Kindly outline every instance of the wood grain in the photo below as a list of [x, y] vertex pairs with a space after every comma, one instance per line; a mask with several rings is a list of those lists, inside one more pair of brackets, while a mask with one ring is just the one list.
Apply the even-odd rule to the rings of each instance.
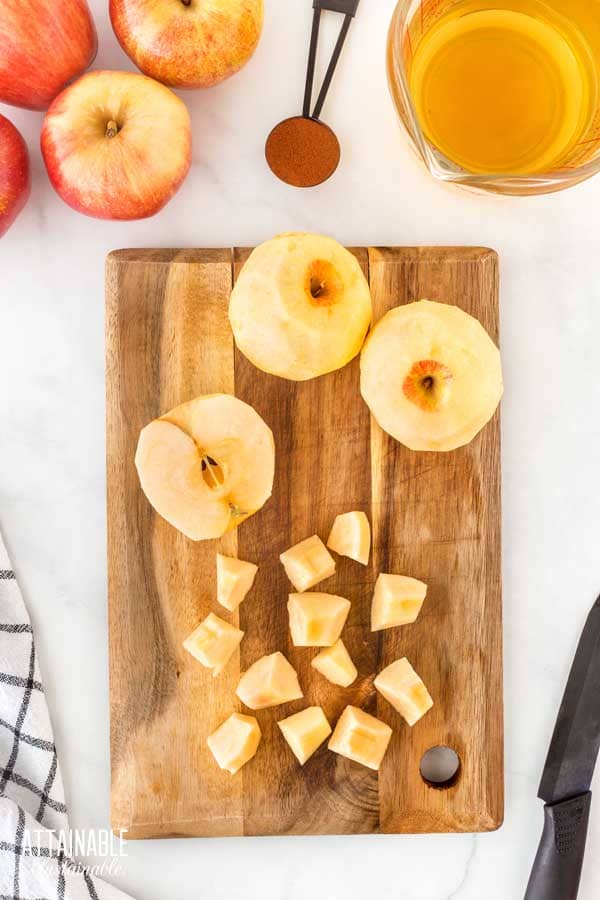
[[[248, 250], [133, 251], [112, 253], [107, 262], [107, 448], [112, 797], [112, 825], [134, 838], [175, 835], [310, 834], [378, 832], [483, 831], [500, 825], [503, 805], [500, 537], [500, 465], [498, 416], [468, 448], [447, 454], [413, 454], [379, 431], [360, 398], [358, 360], [334, 374], [298, 385], [260, 373], [235, 349], [226, 315], [232, 283]], [[140, 490], [133, 460], [139, 431], [150, 419], [203, 392], [230, 391], [255, 406], [274, 431], [277, 453], [275, 489], [269, 504], [235, 533], [218, 542], [191, 543], [153, 512]], [[285, 605], [289, 586], [277, 557], [282, 550], [315, 531], [325, 538], [336, 513], [363, 508], [374, 522], [374, 553], [369, 568], [340, 558], [335, 576], [322, 587], [348, 597], [354, 603], [343, 637], [360, 672], [357, 682], [348, 689], [334, 688], [309, 666], [315, 651], [291, 647]], [[495, 338], [498, 326], [497, 258], [492, 251], [466, 248], [400, 248], [354, 251], [371, 282], [376, 319], [394, 305], [424, 296], [456, 303], [477, 316]], [[238, 704], [233, 694], [240, 674], [260, 655], [280, 648], [297, 668], [306, 699], [257, 714], [264, 737], [257, 756], [234, 778], [218, 769], [206, 748], [205, 738]], [[349, 701], [387, 720], [396, 731], [379, 776], [322, 748], [300, 769], [276, 726], [277, 720], [309, 704], [322, 704], [332, 724]], [[261, 564], [255, 587], [240, 609], [239, 621], [246, 634], [238, 656], [216, 680], [181, 649], [181, 642], [211, 609], [237, 624], [215, 601], [215, 554], [217, 549]], [[426, 580], [431, 588], [421, 617], [415, 625], [374, 636], [369, 630], [370, 598], [377, 571], [399, 571]], [[437, 705], [412, 731], [372, 689], [373, 674], [398, 656], [406, 654], [429, 686]], [[425, 749], [447, 743], [458, 751], [462, 765], [457, 783], [444, 790], [429, 788], [420, 777], [418, 765]]]
[[[378, 571], [407, 573], [428, 583], [428, 595], [421, 615], [415, 624], [381, 633], [379, 667], [406, 655], [428, 686], [436, 705], [417, 727], [397, 730], [380, 773], [380, 830], [387, 832], [487, 831], [500, 826], [503, 814], [503, 764], [500, 483], [499, 413], [471, 444], [451, 453], [413, 453], [392, 439], [373, 422], [371, 432], [373, 495], [374, 566]], [[496, 253], [482, 249], [407, 248], [370, 250], [370, 280], [376, 320], [395, 305], [423, 298], [453, 303], [480, 319], [493, 338], [498, 341], [498, 274]], [[455, 786], [445, 790], [431, 788], [418, 776], [422, 754], [435, 745], [452, 746], [461, 760], [461, 774]], [[398, 719], [384, 699], [378, 696], [377, 715], [394, 727]]]

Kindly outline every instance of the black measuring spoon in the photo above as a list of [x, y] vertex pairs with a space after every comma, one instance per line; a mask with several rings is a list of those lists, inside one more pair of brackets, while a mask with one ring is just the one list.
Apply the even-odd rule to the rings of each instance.
[[[313, 187], [326, 181], [337, 169], [341, 154], [339, 142], [333, 130], [319, 119], [352, 21], [356, 13], [360, 0], [313, 0], [313, 18], [302, 115], [287, 118], [274, 127], [267, 140], [265, 151], [268, 164], [276, 176], [286, 183], [298, 187]], [[323, 10], [335, 11], [345, 16], [336, 44], [312, 113], [311, 108], [321, 15]]]

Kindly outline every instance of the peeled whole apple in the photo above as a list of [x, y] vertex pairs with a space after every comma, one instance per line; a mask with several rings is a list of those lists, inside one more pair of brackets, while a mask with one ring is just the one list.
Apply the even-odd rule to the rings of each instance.
[[360, 352], [371, 321], [372, 305], [369, 285], [356, 258], [335, 240], [316, 234], [292, 233], [281, 235], [263, 244], [254, 250], [240, 272], [230, 299], [229, 316], [236, 343], [241, 352], [260, 370], [291, 380], [302, 381], [334, 371], [344, 366]]
[[260, 38], [264, 18], [263, 0], [110, 0], [110, 16], [115, 33], [123, 49], [141, 71], [169, 86], [179, 88], [203, 88], [213, 86], [234, 74], [243, 67], [252, 55]]
[[186, 177], [191, 163], [191, 130], [189, 114], [185, 105], [172, 91], [152, 79], [136, 73], [95, 71], [85, 75], [61, 93], [52, 104], [44, 120], [41, 138], [42, 152], [51, 182], [62, 199], [75, 210], [97, 218], [117, 220], [141, 219], [154, 215], [172, 198]]
[[238, 525], [261, 508], [271, 495], [274, 476], [275, 451], [272, 432], [256, 411], [250, 406], [233, 396], [224, 394], [203, 395], [183, 404], [146, 426], [140, 434], [135, 461], [143, 491], [158, 514], [189, 538], [196, 541], [217, 538]]
[[29, 156], [26, 144], [20, 133], [8, 119], [0, 114], [0, 238], [8, 230], [25, 205], [30, 195], [31, 185]]
[[97, 49], [97, 37], [95, 27], [86, 0], [3, 0], [0, 4], [0, 101], [17, 106], [37, 110], [45, 110], [61, 90], [71, 81], [83, 73], [93, 62]]
[[364, 346], [361, 357], [361, 394], [381, 428], [412, 451], [450, 451], [469, 443], [493, 416], [503, 393], [502, 370], [499, 350], [478, 320], [456, 306], [427, 300], [422, 300], [393, 308], [375, 325]]

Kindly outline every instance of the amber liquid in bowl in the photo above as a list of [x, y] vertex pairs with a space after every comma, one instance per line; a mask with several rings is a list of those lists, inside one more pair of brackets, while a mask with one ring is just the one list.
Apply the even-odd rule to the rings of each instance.
[[[446, 8], [426, 27], [413, 47], [406, 74], [413, 107], [423, 134], [448, 160], [473, 173], [524, 175], [546, 172], [565, 164], [581, 144], [596, 139], [599, 96], [600, 30], [585, 30], [592, 9], [598, 17], [600, 8], [588, 0], [541, 2], [537, 0], [511, 0], [495, 3], [484, 0], [464, 0], [437, 5]], [[423, 15], [422, 7], [415, 15]]]

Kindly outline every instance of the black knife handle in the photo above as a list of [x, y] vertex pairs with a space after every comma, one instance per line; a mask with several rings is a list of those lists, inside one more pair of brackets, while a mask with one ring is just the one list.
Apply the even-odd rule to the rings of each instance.
[[578, 892], [586, 841], [591, 801], [591, 791], [566, 801], [544, 807], [544, 829], [524, 900], [576, 900]]

